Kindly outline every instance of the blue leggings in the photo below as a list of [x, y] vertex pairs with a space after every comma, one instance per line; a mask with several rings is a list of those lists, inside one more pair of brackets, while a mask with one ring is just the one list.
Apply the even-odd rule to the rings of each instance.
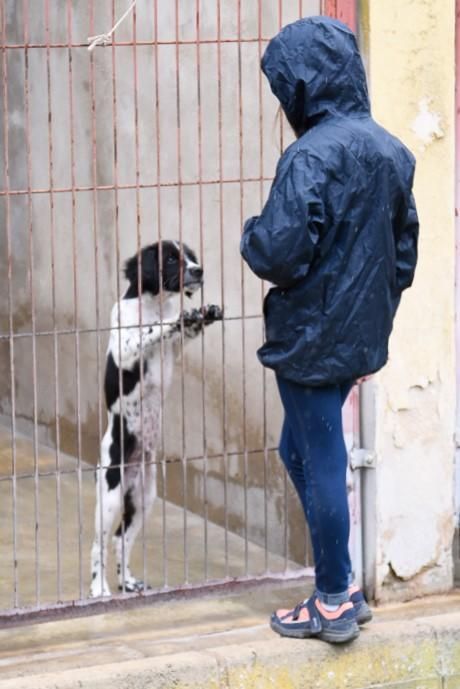
[[309, 527], [315, 562], [316, 587], [320, 599], [329, 604], [340, 604], [348, 599], [348, 589], [351, 573], [351, 564], [348, 547], [350, 525], [346, 481], [347, 457], [342, 424], [342, 406], [354, 383], [316, 388], [306, 387], [285, 379], [276, 377], [285, 414], [280, 443], [279, 452], [301, 501]]

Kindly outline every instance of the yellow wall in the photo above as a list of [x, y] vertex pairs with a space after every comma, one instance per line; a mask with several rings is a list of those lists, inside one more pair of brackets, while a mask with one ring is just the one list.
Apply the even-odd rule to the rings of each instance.
[[367, 52], [374, 118], [404, 141], [417, 157], [415, 193], [421, 223], [418, 267], [414, 287], [403, 296], [392, 339], [389, 364], [375, 380], [377, 402], [377, 597], [383, 599], [409, 596], [449, 588], [452, 576], [451, 547], [453, 523], [453, 497], [455, 394], [454, 336], [455, 332], [454, 274], [455, 256], [454, 229], [454, 97], [455, 60], [454, 52], [455, 0], [367, 0], [363, 5], [363, 40]]

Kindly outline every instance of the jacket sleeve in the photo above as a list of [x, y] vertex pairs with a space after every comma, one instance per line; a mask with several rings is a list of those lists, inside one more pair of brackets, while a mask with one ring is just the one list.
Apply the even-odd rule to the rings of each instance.
[[296, 155], [288, 164], [281, 158], [269, 196], [260, 216], [253, 217], [246, 221], [240, 246], [241, 254], [251, 269], [257, 276], [283, 288], [287, 288], [307, 275], [313, 258], [315, 246], [319, 237], [319, 226], [322, 220], [322, 205], [314, 190], [313, 171], [303, 156]]
[[401, 292], [405, 289], [411, 286], [414, 276], [417, 259], [417, 248], [419, 229], [419, 223], [413, 194], [411, 193], [408, 203], [405, 204], [403, 211], [400, 215], [399, 221], [395, 231], [396, 274], [396, 283], [398, 288]]

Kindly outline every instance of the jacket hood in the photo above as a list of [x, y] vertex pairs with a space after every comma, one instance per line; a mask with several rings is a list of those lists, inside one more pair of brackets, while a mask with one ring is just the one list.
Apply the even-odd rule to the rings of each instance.
[[269, 43], [262, 59], [262, 69], [268, 80], [273, 93], [278, 99], [291, 125], [298, 132], [306, 131], [321, 115], [332, 114], [350, 115], [369, 114], [370, 108], [365, 72], [354, 34], [345, 24], [331, 18], [319, 16], [302, 19], [286, 26]]

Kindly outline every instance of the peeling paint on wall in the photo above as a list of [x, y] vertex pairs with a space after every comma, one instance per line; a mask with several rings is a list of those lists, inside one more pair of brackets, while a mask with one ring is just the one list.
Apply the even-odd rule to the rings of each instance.
[[439, 387], [427, 381], [427, 385], [413, 385], [407, 391], [407, 406], [398, 408], [394, 416], [393, 437], [394, 446], [401, 449], [412, 444], [414, 439], [422, 435], [427, 439], [435, 439], [437, 434], [442, 432], [442, 424], [440, 423], [439, 410], [437, 403], [437, 398], [439, 394]]
[[420, 140], [426, 146], [430, 144], [437, 139], [443, 138], [445, 134], [441, 125], [442, 119], [441, 115], [437, 112], [431, 109], [433, 103], [427, 98], [423, 98], [419, 103], [419, 108], [418, 113], [412, 125], [411, 129]]
[[409, 2], [369, 0], [369, 56], [373, 113], [382, 124], [401, 139], [417, 156], [414, 192], [420, 219], [419, 263], [413, 287], [403, 296], [390, 344], [390, 361], [374, 383], [378, 386], [376, 427], [377, 475], [376, 515], [377, 523], [376, 564], [376, 596], [379, 601], [402, 599], [449, 590], [452, 584], [452, 547], [454, 504], [455, 359], [454, 354], [455, 330], [454, 123], [455, 61], [454, 0], [415, 0]]

